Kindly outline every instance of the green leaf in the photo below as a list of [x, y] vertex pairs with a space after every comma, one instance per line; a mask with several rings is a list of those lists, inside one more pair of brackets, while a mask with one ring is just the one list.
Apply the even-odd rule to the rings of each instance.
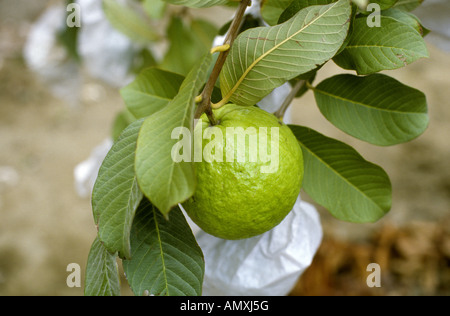
[[261, 14], [264, 20], [270, 25], [275, 25], [279, 23], [278, 21], [280, 16], [289, 6], [292, 2], [297, 0], [266, 0], [261, 2]]
[[347, 74], [340, 74], [322, 81], [314, 90], [316, 101], [321, 112], [330, 122], [343, 131], [357, 138], [376, 145], [385, 146], [398, 144], [412, 140], [424, 132], [428, 125], [427, 104], [425, 95], [416, 89], [409, 87], [390, 77], [382, 74], [376, 74], [365, 77], [360, 77]]
[[382, 15], [390, 17], [415, 29], [422, 37], [426, 35], [430, 32], [429, 30], [423, 27], [418, 17], [411, 13], [399, 9], [393, 8], [392, 8], [382, 12]]
[[[61, 44], [65, 47], [69, 56], [78, 62], [80, 61], [80, 58], [77, 47], [78, 47], [78, 32], [80, 28], [78, 27], [69, 27], [66, 22], [66, 24], [63, 29], [60, 30], [57, 34], [57, 38], [60, 43]], [[68, 11], [66, 16], [68, 16], [73, 13]]]
[[220, 75], [220, 82], [223, 98], [218, 107], [229, 101], [242, 105], [253, 105], [270, 93], [273, 89], [283, 84], [287, 81], [311, 70], [324, 63], [334, 56], [343, 43], [348, 31], [351, 11], [349, 0], [341, 0], [330, 5], [309, 7], [302, 10], [296, 15], [285, 23], [271, 27], [263, 27], [247, 30], [238, 36], [231, 49]]
[[384, 70], [389, 70], [403, 67], [423, 57], [428, 57], [428, 53], [426, 45], [420, 34], [415, 30], [409, 26], [390, 17], [380, 16], [381, 27], [368, 27], [366, 17], [356, 18], [354, 22], [354, 29], [352, 35], [348, 44], [342, 52], [333, 59], [339, 66], [345, 69], [352, 69], [356, 70], [358, 74], [365, 75], [375, 73]]
[[120, 90], [121, 95], [129, 111], [137, 118], [141, 118], [146, 117], [164, 108], [176, 95], [184, 79], [184, 77], [180, 75], [155, 68], [149, 68], [142, 71], [133, 82]]
[[100, 239], [104, 244], [106, 249], [112, 253], [118, 252], [121, 257], [130, 257], [130, 245], [129, 236], [135, 212], [143, 196], [138, 186], [134, 170], [134, 164], [136, 144], [139, 130], [143, 122], [142, 119], [134, 122], [125, 129], [117, 141], [115, 142], [105, 158], [100, 168], [92, 194], [92, 206], [94, 215], [94, 219], [98, 227], [98, 234]]
[[[165, 2], [177, 5], [181, 5], [194, 8], [203, 8], [210, 7], [218, 5], [222, 5], [226, 4], [230, 1], [228, 0], [164, 0]], [[229, 0], [232, 1], [234, 0]]]
[[[297, 12], [307, 7], [314, 5], [322, 5], [331, 4], [337, 0], [294, 0], [291, 4], [282, 14], [279, 19], [278, 23], [283, 23], [294, 16]], [[349, 29], [346, 38], [340, 48], [336, 54], [339, 54], [345, 47], [348, 43], [353, 30], [353, 22], [358, 11], [356, 5], [352, 4], [352, 11], [350, 19], [351, 21]]]
[[304, 159], [304, 171], [303, 188], [312, 199], [327, 209], [332, 215], [341, 220], [360, 223], [376, 221], [382, 217], [390, 210], [392, 190], [389, 178], [385, 171], [380, 167], [367, 161], [349, 145], [327, 137], [311, 129], [305, 127], [290, 125], [291, 129], [301, 145]]
[[195, 239], [188, 224], [185, 219], [183, 214], [178, 207], [170, 213], [170, 219], [166, 220], [162, 215], [148, 200], [144, 199], [138, 209], [131, 234], [132, 242], [132, 259], [123, 261], [125, 274], [133, 292], [137, 295], [148, 295], [181, 296], [197, 296], [201, 295], [204, 271], [204, 261], [202, 252]]
[[113, 123], [111, 134], [114, 142], [116, 142], [125, 128], [129, 125], [134, 121], [137, 119], [126, 109], [124, 109], [116, 115], [116, 117]]
[[[211, 45], [217, 30], [217, 29], [207, 22], [200, 20], [194, 20], [188, 25], [179, 17], [173, 15], [167, 31], [167, 37], [170, 42], [170, 46], [163, 60], [159, 66], [162, 69], [177, 73], [185, 76], [198, 61], [199, 57], [210, 51]], [[203, 27], [209, 27], [207, 31], [203, 30]]]
[[176, 128], [186, 128], [193, 131], [194, 105], [194, 100], [206, 79], [206, 74], [211, 62], [211, 54], [208, 53], [192, 70], [183, 82], [178, 94], [166, 107], [150, 116], [145, 120], [139, 133], [135, 163], [138, 182], [141, 189], [147, 197], [165, 216], [172, 207], [186, 200], [194, 193], [196, 181], [193, 162], [182, 161], [176, 163], [172, 158], [172, 148], [180, 141], [171, 137]]
[[[279, 23], [282, 23], [289, 19], [293, 16], [300, 10], [309, 6], [314, 5], [324, 5], [329, 4], [334, 2], [336, 0], [295, 0], [291, 4], [283, 13], [280, 17]], [[351, 35], [353, 31], [353, 22], [358, 10], [356, 5], [352, 3], [352, 11], [350, 19], [350, 24], [348, 32], [346, 38], [340, 48], [336, 54], [339, 54], [345, 47], [348, 43], [350, 39]], [[317, 68], [318, 70], [322, 65]]]
[[282, 13], [279, 18], [278, 23], [283, 23], [291, 18], [301, 10], [307, 7], [315, 5], [325, 5], [333, 3], [336, 0], [293, 0], [290, 4]]
[[397, 0], [399, 1], [395, 4], [394, 8], [400, 9], [406, 11], [412, 11], [416, 8], [420, 6], [422, 4], [423, 0]]
[[91, 247], [88, 258], [85, 280], [84, 296], [120, 296], [120, 281], [117, 263], [115, 254], [109, 253], [97, 237], [94, 241]]
[[385, 10], [390, 8], [396, 4], [398, 0], [370, 0], [369, 3], [375, 3], [379, 5], [381, 10]]
[[158, 63], [153, 54], [150, 50], [146, 48], [142, 48], [141, 50], [136, 53], [133, 63], [128, 71], [132, 74], [136, 75], [136, 76], [144, 69], [152, 67], [156, 67]]
[[159, 36], [147, 22], [139, 13], [128, 7], [121, 5], [115, 0], [103, 0], [103, 7], [106, 17], [112, 26], [132, 40], [143, 44], [158, 40]]
[[219, 31], [217, 27], [213, 24], [206, 20], [202, 19], [196, 19], [191, 22], [191, 31], [199, 49], [206, 52], [210, 50], [214, 40]]
[[162, 18], [166, 9], [167, 5], [167, 3], [162, 0], [143, 0], [142, 4], [145, 11], [148, 14], [150, 18], [154, 19], [158, 19]]

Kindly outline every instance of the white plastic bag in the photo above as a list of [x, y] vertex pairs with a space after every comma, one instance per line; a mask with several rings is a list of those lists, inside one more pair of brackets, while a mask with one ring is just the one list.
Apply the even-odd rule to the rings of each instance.
[[94, 148], [88, 158], [82, 162], [79, 163], [74, 169], [75, 188], [77, 193], [80, 197], [86, 198], [90, 197], [98, 174], [99, 170], [104, 159], [111, 148], [113, 143], [112, 139], [108, 138]]
[[259, 101], [257, 105], [262, 109], [270, 113], [275, 113], [281, 106], [289, 94], [291, 92], [292, 88], [289, 82], [286, 82], [286, 83], [276, 88], [268, 95], [260, 101]]
[[129, 83], [134, 77], [130, 72], [131, 66], [138, 50], [140, 49], [139, 45], [135, 44], [128, 38], [113, 27], [106, 18], [102, 8], [102, 1], [96, 0], [76, 0], [81, 8], [81, 15], [82, 27], [80, 28], [78, 42], [78, 52], [82, 59], [85, 67], [91, 76], [101, 80], [114, 87], [121, 87]]
[[197, 241], [204, 254], [205, 262], [205, 274], [203, 288], [203, 295], [208, 296], [281, 296], [286, 295], [290, 292], [300, 276], [310, 264], [321, 242], [323, 234], [319, 216], [314, 206], [302, 201], [299, 196], [293, 209], [279, 225], [264, 234], [243, 240], [226, 240], [214, 237], [202, 231], [190, 221], [189, 222], [196, 234]]
[[68, 53], [64, 46], [58, 40], [58, 35], [65, 27], [66, 8], [62, 5], [54, 5], [45, 10], [35, 23], [31, 27], [25, 44], [23, 50], [24, 59], [27, 65], [48, 87], [50, 91], [54, 96], [63, 100], [72, 106], [78, 105], [79, 99], [78, 95], [81, 87], [82, 81], [79, 70], [79, 66], [76, 61], [70, 58]]

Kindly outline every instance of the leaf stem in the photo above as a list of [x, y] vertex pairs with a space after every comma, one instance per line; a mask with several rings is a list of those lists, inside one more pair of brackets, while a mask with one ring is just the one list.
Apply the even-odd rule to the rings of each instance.
[[[198, 119], [205, 112], [209, 120], [212, 125], [216, 125], [217, 123], [215, 119], [212, 111], [211, 102], [211, 96], [216, 82], [222, 69], [229, 52], [229, 48], [228, 50], [221, 51], [217, 59], [216, 63], [206, 84], [201, 94], [201, 101], [198, 105], [195, 114], [195, 118]], [[238, 34], [242, 24], [244, 15], [246, 9], [250, 4], [252, 0], [241, 0], [238, 9], [234, 18], [231, 24], [223, 45], [228, 45], [231, 47]]]
[[285, 113], [295, 97], [300, 90], [307, 84], [307, 80], [298, 80], [292, 88], [289, 94], [286, 98], [281, 106], [274, 114], [274, 115], [280, 119], [283, 119]]
[[315, 90], [315, 87], [311, 85], [312, 84], [308, 81], [306, 81], [306, 87], [311, 90]]

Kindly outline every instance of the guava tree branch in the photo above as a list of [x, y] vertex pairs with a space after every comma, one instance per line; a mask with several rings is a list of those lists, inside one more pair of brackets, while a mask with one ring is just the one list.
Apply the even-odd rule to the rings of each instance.
[[224, 46], [228, 48], [220, 52], [214, 67], [208, 80], [202, 92], [199, 97], [199, 102], [195, 114], [195, 118], [198, 119], [205, 112], [209, 120], [212, 125], [216, 125], [217, 123], [214, 117], [211, 106], [211, 96], [216, 82], [222, 69], [229, 52], [229, 49], [232, 45], [238, 34], [242, 24], [244, 15], [246, 9], [250, 4], [252, 0], [241, 0], [238, 9], [234, 18], [231, 24], [228, 32], [224, 42]]
[[292, 88], [289, 94], [286, 98], [281, 106], [274, 114], [274, 115], [280, 119], [283, 119], [285, 113], [295, 97], [300, 90], [304, 87], [307, 82], [306, 80], [298, 80]]

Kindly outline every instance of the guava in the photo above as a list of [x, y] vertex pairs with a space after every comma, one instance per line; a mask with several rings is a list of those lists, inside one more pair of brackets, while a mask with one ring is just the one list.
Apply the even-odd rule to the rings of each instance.
[[198, 122], [194, 132], [203, 135], [201, 161], [195, 162], [197, 185], [194, 196], [182, 204], [189, 217], [204, 231], [219, 238], [235, 240], [253, 237], [268, 231], [280, 223], [292, 209], [299, 194], [303, 178], [303, 159], [300, 145], [290, 129], [275, 116], [255, 106], [244, 106], [228, 104], [213, 112], [218, 124], [212, 127], [204, 114]]

